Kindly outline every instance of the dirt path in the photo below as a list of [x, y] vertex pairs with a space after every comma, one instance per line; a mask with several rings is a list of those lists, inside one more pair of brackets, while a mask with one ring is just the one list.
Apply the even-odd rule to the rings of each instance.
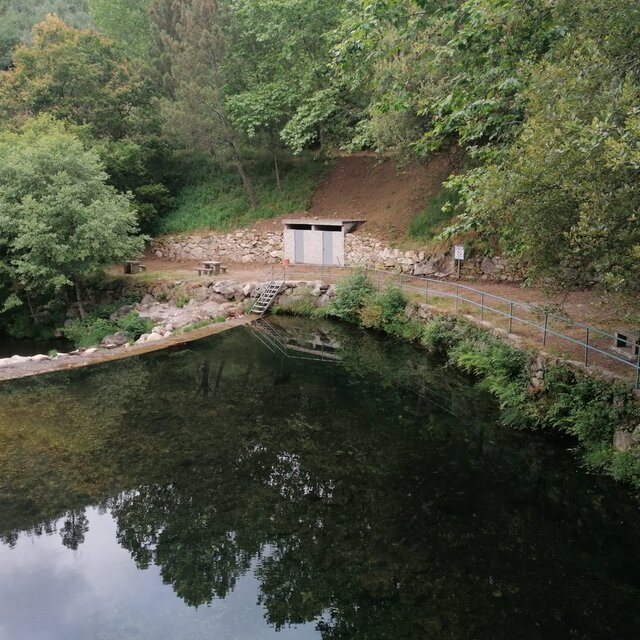
[[[553, 293], [535, 288], [524, 288], [516, 284], [494, 283], [479, 281], [464, 280], [459, 283], [484, 292], [518, 302], [535, 305], [553, 305], [559, 307], [570, 319], [609, 331], [625, 328], [633, 329], [626, 316], [640, 312], [640, 305], [633, 305], [628, 302], [624, 303], [620, 298], [592, 290], [586, 290], [561, 293]], [[162, 279], [197, 281], [206, 279], [198, 276], [196, 271], [199, 261], [184, 261], [178, 262], [152, 257], [146, 257], [147, 272], [133, 277], [145, 281], [152, 281]], [[229, 263], [226, 276], [218, 278], [241, 282], [263, 281], [272, 271], [276, 273], [282, 266], [253, 263], [244, 264]], [[308, 265], [294, 265], [286, 268], [287, 279], [296, 280], [321, 280], [334, 281], [344, 276], [344, 269]], [[121, 275], [121, 267], [115, 267], [110, 270], [111, 275]], [[456, 280], [442, 280], [455, 284]], [[421, 280], [416, 277], [415, 282], [419, 284]]]

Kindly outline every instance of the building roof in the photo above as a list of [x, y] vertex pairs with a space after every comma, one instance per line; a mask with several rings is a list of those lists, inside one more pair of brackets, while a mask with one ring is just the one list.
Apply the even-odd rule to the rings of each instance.
[[327, 225], [331, 225], [335, 226], [347, 224], [362, 223], [367, 221], [364, 219], [353, 219], [355, 218], [342, 219], [338, 218], [332, 219], [304, 218], [297, 218], [295, 219], [285, 219], [281, 222], [285, 225], [290, 224], [304, 224]]

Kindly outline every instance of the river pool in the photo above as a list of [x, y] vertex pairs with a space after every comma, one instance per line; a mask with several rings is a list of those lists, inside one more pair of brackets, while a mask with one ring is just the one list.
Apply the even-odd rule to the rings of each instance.
[[566, 440], [500, 427], [497, 407], [478, 384], [411, 346], [335, 323], [276, 318], [258, 328], [241, 327], [182, 347], [79, 370], [0, 384], [0, 640], [262, 640], [534, 639], [633, 640], [640, 637], [640, 519], [637, 499], [609, 480], [582, 471]]

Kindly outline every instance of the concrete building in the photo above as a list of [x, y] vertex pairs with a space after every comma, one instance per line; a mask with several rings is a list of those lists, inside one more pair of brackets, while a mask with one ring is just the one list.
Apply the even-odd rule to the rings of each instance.
[[362, 220], [327, 219], [319, 220], [306, 218], [284, 220], [284, 258], [293, 264], [303, 264], [344, 266], [345, 245], [344, 236], [350, 232], [366, 221]]

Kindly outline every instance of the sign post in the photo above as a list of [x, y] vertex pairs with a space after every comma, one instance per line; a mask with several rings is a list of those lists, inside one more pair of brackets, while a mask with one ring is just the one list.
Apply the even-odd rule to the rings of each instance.
[[461, 264], [465, 257], [465, 249], [464, 245], [455, 245], [454, 250], [454, 257], [457, 263], [457, 278], [460, 279], [461, 269]]

